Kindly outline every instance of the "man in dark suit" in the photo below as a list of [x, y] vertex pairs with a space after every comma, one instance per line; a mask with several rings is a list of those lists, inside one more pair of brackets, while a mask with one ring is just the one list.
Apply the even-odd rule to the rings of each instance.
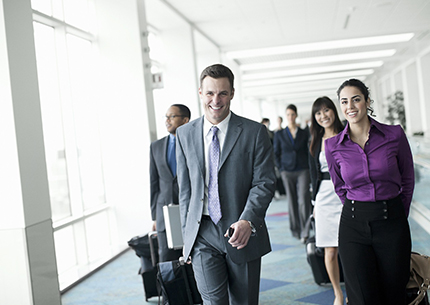
[[165, 225], [163, 214], [163, 206], [173, 203], [178, 205], [178, 188], [176, 170], [176, 128], [190, 121], [190, 111], [187, 106], [179, 104], [174, 104], [167, 110], [166, 117], [166, 125], [169, 135], [152, 143], [150, 149], [150, 174], [151, 196], [151, 213], [153, 221], [153, 230], [157, 232], [159, 251], [159, 261], [161, 262], [174, 260], [179, 258], [181, 254], [181, 250], [173, 250], [168, 248], [166, 236]]
[[[201, 74], [199, 93], [204, 109], [204, 116], [177, 129], [177, 148], [179, 199], [184, 246], [183, 252], [185, 259], [191, 257], [198, 287], [205, 305], [244, 304], [258, 305], [261, 257], [271, 251], [271, 247], [265, 220], [266, 211], [273, 197], [275, 186], [274, 160], [273, 151], [265, 126], [258, 123], [236, 115], [230, 111], [230, 102], [234, 95], [234, 76], [230, 69], [219, 64], [207, 67]], [[229, 228], [235, 231], [229, 233]]]

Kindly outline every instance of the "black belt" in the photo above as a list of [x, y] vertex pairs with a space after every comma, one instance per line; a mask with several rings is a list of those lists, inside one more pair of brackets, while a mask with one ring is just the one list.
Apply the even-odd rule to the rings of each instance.
[[331, 178], [329, 172], [322, 172], [321, 175], [321, 179], [324, 180], [331, 180]]

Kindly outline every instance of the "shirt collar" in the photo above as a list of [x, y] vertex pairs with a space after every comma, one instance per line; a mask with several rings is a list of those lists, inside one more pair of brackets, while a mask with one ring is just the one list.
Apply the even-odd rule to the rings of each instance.
[[386, 134], [384, 130], [384, 126], [380, 123], [369, 116], [369, 119], [371, 124], [370, 131], [372, 130], [372, 127], [374, 127], [381, 133], [385, 136]]
[[342, 143], [347, 136], [349, 139], [349, 123], [348, 121], [345, 127], [341, 133], [339, 135], [337, 145], [338, 143], [338, 145]]
[[[381, 132], [384, 136], [385, 134], [385, 133], [382, 125], [378, 122], [369, 116], [368, 117], [368, 118], [370, 122], [370, 127], [369, 134], [374, 126], [379, 132]], [[343, 131], [340, 134], [337, 144], [341, 144], [344, 140], [346, 137], [350, 138], [349, 133], [349, 122], [347, 122], [347, 124]]]
[[212, 123], [207, 120], [206, 116], [204, 116], [204, 124], [203, 131], [205, 136], [209, 133], [212, 126], [217, 126], [219, 130], [220, 131], [224, 134], [228, 133], [227, 132], [229, 122], [231, 118], [231, 111], [230, 111], [227, 117], [217, 125], [213, 125]]

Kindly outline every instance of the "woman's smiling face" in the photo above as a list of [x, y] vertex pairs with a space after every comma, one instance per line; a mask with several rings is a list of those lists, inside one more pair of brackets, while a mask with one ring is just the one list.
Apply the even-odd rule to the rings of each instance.
[[320, 110], [315, 113], [315, 119], [316, 121], [321, 127], [326, 128], [330, 128], [333, 126], [335, 119], [335, 115], [332, 109], [325, 107], [327, 106], [322, 106]]
[[363, 121], [363, 119], [367, 119], [367, 109], [370, 105], [370, 101], [369, 99], [366, 101], [364, 96], [360, 89], [356, 87], [352, 86], [346, 86], [339, 92], [339, 99], [342, 112], [347, 121], [351, 124], [355, 124], [359, 123]]

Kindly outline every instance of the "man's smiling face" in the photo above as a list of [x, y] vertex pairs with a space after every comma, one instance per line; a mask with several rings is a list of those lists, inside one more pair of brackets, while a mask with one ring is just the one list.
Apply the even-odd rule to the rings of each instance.
[[232, 89], [229, 81], [227, 77], [217, 78], [213, 78], [208, 76], [203, 79], [201, 89], [200, 87], [199, 92], [200, 98], [204, 105], [205, 116], [212, 124], [216, 125], [222, 121], [227, 117], [230, 112], [230, 102], [234, 95], [234, 89]]

